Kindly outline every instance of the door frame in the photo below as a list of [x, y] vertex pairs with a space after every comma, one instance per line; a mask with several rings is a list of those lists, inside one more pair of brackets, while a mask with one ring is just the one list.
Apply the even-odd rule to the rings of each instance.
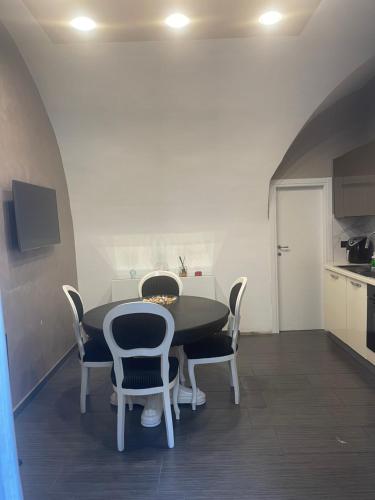
[[323, 189], [323, 259], [324, 263], [333, 262], [333, 249], [332, 226], [333, 228], [332, 177], [328, 178], [284, 179], [270, 181], [270, 187], [269, 216], [271, 234], [270, 239], [271, 275], [271, 295], [272, 317], [272, 333], [279, 333], [279, 294], [278, 271], [277, 232], [277, 192], [281, 189], [297, 187], [319, 187]]
[[1, 289], [0, 292], [0, 440], [2, 448], [0, 452], [0, 480], [2, 480], [2, 486], [0, 485], [0, 497], [15, 500], [23, 500], [23, 495], [20, 477], [16, 443], [14, 425], [14, 418], [12, 408], [10, 384], [8, 366], [8, 362], [5, 331], [3, 319], [3, 314], [1, 296]]

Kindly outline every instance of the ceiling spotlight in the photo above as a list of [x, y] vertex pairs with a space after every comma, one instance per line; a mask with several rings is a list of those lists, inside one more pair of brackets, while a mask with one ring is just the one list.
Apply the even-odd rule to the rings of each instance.
[[259, 22], [264, 25], [272, 25], [278, 23], [282, 18], [283, 17], [281, 13], [277, 11], [268, 11], [261, 15], [259, 19]]
[[95, 21], [87, 17], [78, 17], [73, 19], [70, 23], [71, 26], [76, 29], [82, 31], [90, 31], [96, 28], [96, 24]]
[[165, 24], [172, 28], [179, 29], [180, 29], [186, 26], [190, 23], [190, 19], [186, 16], [183, 14], [179, 13], [175, 13], [168, 16], [165, 20]]

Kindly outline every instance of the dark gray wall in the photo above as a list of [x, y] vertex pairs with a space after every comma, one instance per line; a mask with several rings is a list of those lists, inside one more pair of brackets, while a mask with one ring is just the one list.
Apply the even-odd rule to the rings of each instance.
[[[0, 217], [0, 286], [3, 304], [8, 346], [13, 402], [14, 407], [22, 399], [73, 344], [70, 313], [61, 290], [61, 285], [65, 283], [76, 284], [76, 270], [73, 228], [67, 186], [59, 150], [54, 133], [37, 89], [21, 56], [5, 28], [0, 23], [0, 196], [1, 200]], [[15, 248], [11, 204], [11, 186], [12, 178], [54, 188], [57, 192], [61, 237], [62, 243], [54, 247], [22, 254]]]
[[332, 175], [333, 159], [346, 153], [359, 146], [366, 144], [375, 138], [375, 79], [371, 79], [364, 87], [353, 93], [342, 98], [309, 121], [301, 131], [293, 142], [275, 173], [273, 179], [328, 177]]
[[358, 147], [339, 157], [334, 159], [333, 164], [333, 174], [339, 176], [347, 176], [360, 175], [366, 176], [375, 174], [375, 141], [374, 141]]

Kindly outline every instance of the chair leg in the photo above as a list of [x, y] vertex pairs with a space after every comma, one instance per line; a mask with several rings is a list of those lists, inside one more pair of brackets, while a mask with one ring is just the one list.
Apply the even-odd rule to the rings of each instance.
[[87, 391], [88, 377], [88, 373], [89, 369], [85, 366], [81, 364], [81, 381], [80, 402], [80, 409], [82, 414], [86, 413], [86, 399]]
[[176, 382], [173, 388], [173, 404], [176, 420], [180, 420], [180, 412], [178, 404], [178, 400], [179, 384], [179, 376], [178, 374], [176, 381]]
[[117, 445], [118, 451], [122, 452], [124, 449], [124, 443], [125, 421], [125, 409], [126, 401], [124, 393], [117, 393], [118, 404], [117, 407]]
[[90, 394], [91, 378], [91, 372], [90, 368], [87, 368], [87, 380], [86, 395], [88, 395]]
[[131, 396], [129, 396], [128, 395], [127, 400], [129, 411], [133, 411], [133, 401]]
[[163, 391], [163, 401], [164, 413], [166, 428], [168, 445], [169, 449], [174, 447], [174, 441], [173, 422], [172, 418], [171, 405], [169, 389], [168, 388]]
[[230, 387], [233, 387], [234, 386], [233, 382], [232, 371], [231, 367], [231, 363], [229, 360], [228, 365], [228, 366], [230, 381]]
[[192, 389], [192, 409], [196, 411], [197, 392], [197, 388], [194, 370], [194, 363], [190, 360], [188, 360], [188, 371], [191, 385]]
[[181, 384], [184, 384], [186, 379], [185, 378], [184, 373], [185, 353], [183, 347], [184, 346], [179, 346], [178, 349], [179, 369], [179, 375]]
[[237, 369], [236, 359], [235, 357], [230, 361], [232, 377], [234, 387], [235, 399], [235, 404], [239, 404], [240, 397], [239, 390], [239, 385]]

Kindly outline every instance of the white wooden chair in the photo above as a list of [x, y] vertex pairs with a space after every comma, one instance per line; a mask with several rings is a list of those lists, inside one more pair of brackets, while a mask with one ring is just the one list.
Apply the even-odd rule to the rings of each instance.
[[183, 289], [183, 284], [180, 278], [175, 273], [168, 271], [154, 271], [145, 275], [139, 282], [138, 289], [139, 297], [141, 298], [154, 295], [173, 295], [178, 296], [182, 295]]
[[134, 396], [146, 396], [158, 394], [162, 395], [168, 443], [169, 448], [174, 448], [174, 437], [170, 395], [170, 390], [173, 389], [173, 403], [176, 419], [179, 420], [180, 416], [177, 400], [179, 385], [179, 366], [177, 358], [169, 357], [169, 351], [174, 332], [174, 319], [167, 309], [157, 304], [138, 302], [119, 304], [108, 312], [104, 319], [103, 328], [104, 335], [113, 357], [112, 383], [117, 394], [118, 407], [117, 420], [117, 446], [119, 451], [124, 451], [125, 412], [126, 398]]
[[[183, 284], [181, 279], [174, 272], [160, 270], [151, 272], [146, 275], [140, 280], [138, 288], [139, 297], [141, 298], [154, 295], [171, 295], [180, 296], [183, 292]], [[180, 382], [183, 384], [185, 382], [184, 369], [185, 356], [182, 345], [177, 348], [178, 353], [179, 363]]]
[[228, 362], [231, 375], [231, 382], [234, 388], [235, 398], [235, 403], [239, 404], [240, 397], [238, 376], [236, 360], [238, 351], [238, 343], [240, 320], [240, 311], [242, 299], [247, 283], [247, 277], [241, 277], [234, 282], [231, 288], [229, 301], [230, 315], [228, 321], [228, 332], [221, 332], [195, 343], [184, 346], [184, 350], [188, 360], [188, 371], [192, 389], [192, 409], [196, 410], [197, 392], [197, 387], [194, 370], [196, 365]]
[[105, 342], [95, 339], [89, 339], [84, 331], [81, 322], [84, 312], [84, 308], [81, 296], [76, 289], [69, 285], [63, 285], [62, 287], [71, 307], [73, 318], [73, 329], [78, 347], [80, 364], [81, 364], [81, 380], [80, 403], [81, 413], [86, 413], [86, 397], [89, 393], [90, 368], [104, 368], [111, 367], [113, 363], [111, 352]]

